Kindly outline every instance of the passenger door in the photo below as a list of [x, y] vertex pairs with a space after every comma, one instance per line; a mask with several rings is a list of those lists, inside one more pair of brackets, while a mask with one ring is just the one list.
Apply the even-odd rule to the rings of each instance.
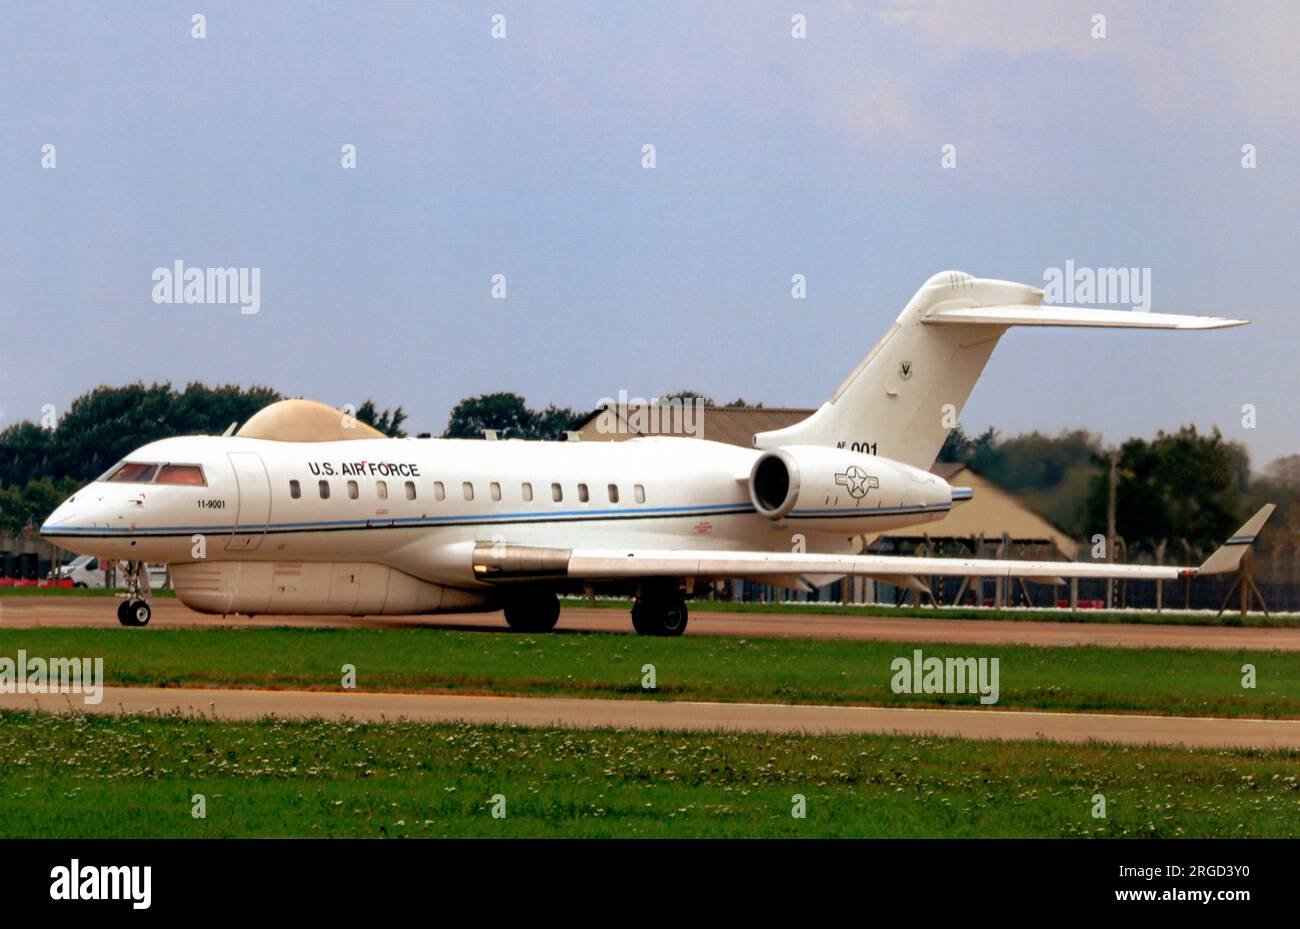
[[227, 453], [235, 473], [238, 489], [238, 501], [234, 530], [226, 546], [227, 550], [242, 551], [252, 551], [259, 547], [265, 535], [270, 511], [270, 491], [269, 478], [264, 464], [259, 455], [248, 452]]

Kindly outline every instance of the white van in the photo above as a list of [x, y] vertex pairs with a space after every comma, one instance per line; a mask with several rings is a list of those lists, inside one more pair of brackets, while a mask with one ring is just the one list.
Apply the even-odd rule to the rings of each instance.
[[68, 564], [59, 569], [58, 578], [72, 580], [75, 587], [101, 588], [105, 586], [105, 575], [104, 564], [99, 558], [86, 555], [82, 555], [75, 558]]
[[[105, 587], [106, 577], [106, 567], [112, 562], [92, 556], [81, 555], [59, 569], [59, 578], [73, 580], [73, 587], [100, 588]], [[151, 590], [160, 590], [166, 586], [168, 578], [167, 564], [151, 563], [146, 565]], [[123, 575], [120, 569], [117, 575], [120, 581]]]

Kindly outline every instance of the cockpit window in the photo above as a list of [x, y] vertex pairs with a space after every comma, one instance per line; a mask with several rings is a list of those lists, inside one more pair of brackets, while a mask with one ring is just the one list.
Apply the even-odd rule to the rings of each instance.
[[197, 485], [202, 486], [206, 484], [202, 468], [197, 465], [175, 464], [168, 464], [161, 467], [156, 478], [156, 483], [163, 484]]
[[158, 469], [158, 465], [153, 464], [130, 462], [125, 462], [104, 479], [109, 482], [138, 483], [148, 483], [152, 481]]
[[133, 462], [122, 462], [107, 472], [99, 480], [108, 482], [129, 483], [149, 483], [196, 486], [207, 486], [202, 466], [191, 464], [164, 464]]

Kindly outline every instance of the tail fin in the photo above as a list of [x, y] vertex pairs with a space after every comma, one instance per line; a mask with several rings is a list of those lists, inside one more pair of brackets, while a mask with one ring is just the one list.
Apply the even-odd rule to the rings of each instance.
[[1264, 505], [1255, 515], [1221, 546], [1215, 550], [1197, 570], [1196, 574], [1208, 574], [1225, 573], [1237, 570], [1245, 553], [1275, 509], [1275, 505], [1270, 503]]
[[754, 446], [760, 448], [802, 444], [854, 448], [929, 470], [1001, 336], [1009, 327], [1018, 325], [1180, 329], [1213, 328], [1244, 324], [1242, 320], [1088, 308], [1042, 307], [1043, 290], [1027, 285], [977, 278], [952, 270], [932, 276], [915, 295], [883, 338], [827, 402], [808, 418], [789, 427], [754, 435]]

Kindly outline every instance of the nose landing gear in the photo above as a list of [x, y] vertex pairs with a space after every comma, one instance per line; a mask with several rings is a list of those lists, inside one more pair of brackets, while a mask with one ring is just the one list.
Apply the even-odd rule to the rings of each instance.
[[129, 627], [142, 627], [148, 624], [151, 618], [151, 609], [147, 600], [149, 593], [148, 573], [143, 561], [125, 562], [124, 574], [126, 581], [126, 599], [118, 604], [117, 615], [120, 624]]
[[151, 608], [146, 600], [125, 600], [118, 604], [117, 615], [121, 625], [131, 627], [141, 627], [147, 625], [151, 617]]

